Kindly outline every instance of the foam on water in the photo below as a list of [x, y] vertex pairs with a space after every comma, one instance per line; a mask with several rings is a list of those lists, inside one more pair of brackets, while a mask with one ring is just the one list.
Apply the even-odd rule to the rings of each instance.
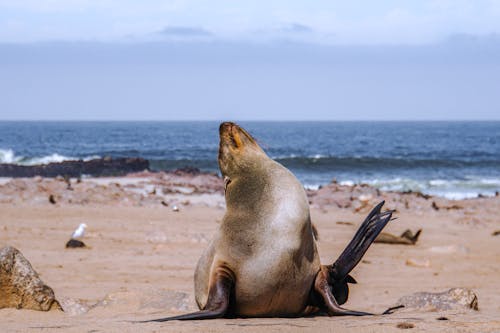
[[[33, 157], [29, 158], [22, 156], [16, 155], [12, 149], [0, 149], [0, 163], [9, 164], [13, 164], [29, 166], [38, 165], [43, 165], [51, 163], [60, 163], [66, 161], [71, 161], [80, 160], [81, 158], [66, 156], [57, 153], [53, 153], [49, 155], [38, 157]], [[87, 161], [98, 158], [101, 158], [97, 155], [91, 155], [81, 159]]]
[[365, 183], [385, 191], [416, 191], [431, 195], [444, 197], [449, 199], [456, 200], [479, 197], [479, 195], [488, 196], [494, 196], [500, 183], [500, 179], [494, 178], [485, 178], [469, 177], [462, 179], [452, 179], [448, 180], [444, 179], [421, 180], [401, 177], [390, 179], [367, 179], [360, 182]]
[[0, 163], [10, 163], [8, 164], [14, 163], [18, 163], [20, 159], [19, 157], [16, 157], [12, 149], [0, 149]]

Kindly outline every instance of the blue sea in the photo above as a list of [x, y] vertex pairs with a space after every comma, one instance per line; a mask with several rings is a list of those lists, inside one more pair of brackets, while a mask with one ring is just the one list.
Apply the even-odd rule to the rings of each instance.
[[[343, 184], [367, 183], [383, 190], [414, 191], [455, 199], [475, 197], [479, 194], [489, 196], [500, 190], [500, 122], [324, 122], [240, 122], [254, 136], [269, 156], [286, 166], [308, 187], [315, 188], [334, 179]], [[217, 172], [218, 122], [202, 121], [198, 122], [0, 122], [0, 163], [12, 163], [28, 165], [78, 159], [89, 159], [108, 156], [115, 157], [141, 157], [149, 160], [152, 170], [168, 170], [186, 166], [193, 166], [205, 171]]]

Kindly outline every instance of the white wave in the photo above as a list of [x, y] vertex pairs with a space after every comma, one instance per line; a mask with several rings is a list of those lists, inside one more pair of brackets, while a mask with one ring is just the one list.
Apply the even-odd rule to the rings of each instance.
[[98, 155], [92, 155], [87, 157], [86, 157], [82, 159], [84, 161], [88, 161], [96, 159], [100, 159], [102, 157]]
[[292, 153], [291, 154], [285, 155], [271, 155], [272, 159], [278, 160], [287, 159], [293, 159], [297, 158], [306, 159], [318, 160], [321, 159], [330, 158], [331, 156], [326, 155], [322, 154], [306, 155], [308, 156], [299, 155]]
[[368, 184], [383, 191], [396, 191], [400, 192], [409, 191], [419, 192], [435, 196], [439, 196], [454, 200], [458, 200], [478, 197], [479, 195], [488, 196], [494, 196], [496, 191], [500, 191], [500, 179], [496, 178], [488, 178], [470, 177], [463, 179], [454, 179], [450, 180], [440, 179], [420, 180], [408, 178], [402, 178], [399, 177], [390, 179], [368, 179], [353, 181], [355, 180], [343, 180], [339, 184], [351, 186], [355, 184], [363, 183]]
[[[66, 161], [80, 160], [80, 158], [61, 155], [56, 153], [51, 154], [46, 156], [38, 157], [27, 158], [22, 156], [16, 156], [12, 149], [0, 149], [0, 163], [13, 164], [30, 166], [35, 165], [39, 165], [53, 163], [58, 163]], [[88, 161], [93, 159], [100, 158], [100, 156], [94, 155], [83, 158], [84, 161]]]
[[19, 162], [22, 158], [23, 157], [15, 156], [15, 155], [12, 149], [8, 149], [4, 150], [5, 149], [0, 149], [0, 163], [5, 163], [10, 164]]
[[38, 157], [27, 159], [22, 162], [23, 165], [36, 165], [54, 163], [58, 163], [70, 160], [78, 160], [78, 158], [65, 156], [55, 153], [47, 156], [39, 157]]
[[314, 184], [304, 184], [304, 188], [307, 190], [318, 190], [320, 187], [320, 185]]

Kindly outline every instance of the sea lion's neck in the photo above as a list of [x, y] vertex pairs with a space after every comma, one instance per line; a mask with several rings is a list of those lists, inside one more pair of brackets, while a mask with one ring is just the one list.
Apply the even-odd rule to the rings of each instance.
[[264, 174], [261, 175], [247, 174], [230, 181], [232, 182], [226, 192], [226, 204], [228, 212], [234, 212], [238, 214], [245, 214], [246, 211], [253, 214], [257, 211], [260, 211], [269, 199], [270, 192], [269, 184], [267, 180], [268, 176]]

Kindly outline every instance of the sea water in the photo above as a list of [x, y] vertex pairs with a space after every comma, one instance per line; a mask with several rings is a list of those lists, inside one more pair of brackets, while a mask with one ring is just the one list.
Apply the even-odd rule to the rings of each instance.
[[[290, 169], [307, 187], [314, 188], [335, 180], [342, 184], [367, 183], [383, 190], [414, 191], [456, 199], [475, 197], [479, 195], [493, 195], [500, 190], [500, 122], [323, 122], [241, 122], [270, 156]], [[30, 165], [77, 159], [89, 159], [108, 156], [115, 157], [141, 157], [149, 160], [152, 170], [168, 170], [186, 166], [196, 167], [202, 170], [217, 172], [218, 122], [202, 121], [198, 122], [0, 122], [0, 163], [12, 163]]]

